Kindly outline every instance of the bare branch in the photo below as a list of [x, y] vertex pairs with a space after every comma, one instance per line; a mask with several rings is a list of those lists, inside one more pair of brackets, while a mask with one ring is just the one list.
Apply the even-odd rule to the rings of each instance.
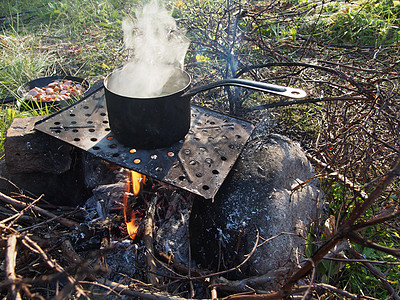
[[390, 254], [397, 257], [400, 257], [400, 249], [398, 249], [390, 247], [386, 247], [373, 242], [362, 237], [358, 234], [353, 232], [348, 232], [347, 235], [350, 240], [358, 244], [371, 248]]
[[[72, 228], [76, 228], [79, 224], [68, 219], [63, 218], [56, 215], [46, 210], [36, 206], [32, 206], [32, 210], [40, 214], [49, 218], [53, 218], [54, 220], [67, 227]], [[30, 204], [14, 199], [0, 192], [0, 200], [4, 202], [19, 208], [25, 209], [25, 208], [30, 206]]]
[[[387, 291], [389, 292], [390, 296], [391, 297], [395, 300], [400, 300], [400, 298], [390, 283], [386, 280], [385, 275], [370, 263], [368, 262], [363, 262], [363, 263], [368, 270], [378, 279], [382, 282], [382, 284]], [[351, 246], [350, 251], [350, 252], [355, 258], [359, 259], [363, 259], [363, 256], [359, 253], [352, 247]]]
[[153, 285], [158, 285], [158, 279], [155, 274], [156, 274], [157, 270], [156, 264], [154, 258], [153, 236], [154, 224], [154, 217], [157, 203], [158, 199], [157, 193], [151, 200], [150, 204], [147, 211], [143, 240], [146, 248], [147, 249], [146, 258], [148, 270], [148, 278], [149, 282]]
[[[6, 276], [8, 280], [12, 282], [16, 279], [15, 269], [17, 252], [16, 248], [17, 244], [17, 236], [16, 234], [12, 234], [8, 237], [7, 241], [6, 256]], [[11, 284], [10, 286], [10, 290], [11, 298], [15, 300], [17, 300], [22, 299], [20, 294], [18, 290], [17, 289], [15, 284]]]

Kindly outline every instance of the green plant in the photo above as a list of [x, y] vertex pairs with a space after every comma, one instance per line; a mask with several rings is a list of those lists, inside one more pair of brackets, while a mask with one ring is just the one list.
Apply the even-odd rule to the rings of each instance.
[[18, 110], [12, 107], [0, 107], [0, 153], [3, 151], [5, 139], [6, 139], [6, 133], [13, 120], [16, 118], [28, 116], [30, 114], [24, 113], [22, 113]]
[[312, 36], [327, 42], [337, 44], [351, 44], [371, 46], [376, 46], [392, 44], [398, 42], [400, 37], [399, 22], [399, 10], [400, 6], [398, 2], [390, 0], [382, 1], [364, 1], [359, 1], [355, 4], [344, 1], [336, 1], [330, 2], [324, 6], [317, 6], [312, 11], [307, 18], [301, 20], [301, 25], [299, 29], [300, 34], [306, 36]]
[[56, 62], [55, 56], [53, 52], [44, 50], [40, 51], [42, 47], [41, 41], [33, 35], [20, 35], [13, 30], [6, 35], [0, 35], [0, 97], [5, 97], [14, 94], [18, 86], [43, 74], [52, 68]]

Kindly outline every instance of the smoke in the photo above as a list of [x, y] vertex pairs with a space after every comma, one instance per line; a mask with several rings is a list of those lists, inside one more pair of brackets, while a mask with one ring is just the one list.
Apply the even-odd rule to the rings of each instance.
[[152, 0], [143, 7], [142, 11], [137, 11], [134, 18], [129, 17], [124, 19], [122, 23], [122, 29], [124, 33], [124, 47], [132, 52], [132, 56], [128, 62], [120, 69], [116, 71], [109, 83], [109, 88], [119, 94], [139, 98], [160, 96], [163, 88], [171, 76], [175, 73], [177, 68], [183, 69], [184, 60], [190, 41], [185, 37], [184, 32], [178, 30], [175, 20], [162, 4], [156, 0]]

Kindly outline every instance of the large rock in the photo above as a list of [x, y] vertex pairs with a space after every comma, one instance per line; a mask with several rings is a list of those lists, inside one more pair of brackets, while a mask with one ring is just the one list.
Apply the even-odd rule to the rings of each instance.
[[317, 182], [313, 180], [299, 187], [299, 184], [311, 179], [314, 175], [312, 167], [298, 144], [283, 136], [273, 134], [265, 136], [258, 136], [252, 137], [217, 194], [213, 202], [207, 200], [195, 201], [193, 206], [190, 224], [190, 231], [192, 254], [196, 261], [204, 266], [216, 270], [223, 270], [237, 266], [254, 247], [258, 230], [260, 238], [260, 245], [246, 264], [238, 272], [232, 274], [231, 278], [240, 278], [241, 276], [260, 275], [277, 268], [286, 266], [303, 257], [305, 242], [304, 235], [310, 222], [318, 217], [320, 203]]
[[13, 185], [18, 186], [20, 193], [29, 195], [33, 197], [38, 197], [44, 195], [43, 199], [55, 205], [63, 205], [74, 206], [79, 204], [88, 197], [90, 191], [85, 185], [83, 166], [82, 152], [66, 143], [44, 133], [35, 130], [33, 125], [44, 117], [40, 116], [14, 119], [7, 133], [5, 144], [5, 161], [7, 168], [0, 168], [0, 175], [7, 179], [0, 184], [0, 190], [8, 194], [15, 189]]
[[6, 161], [9, 172], [15, 174], [39, 172], [49, 174], [59, 175], [69, 170], [72, 162], [72, 146], [43, 133], [34, 130], [35, 123], [41, 120], [42, 116], [36, 117], [18, 118], [14, 119], [8, 131], [5, 143]]

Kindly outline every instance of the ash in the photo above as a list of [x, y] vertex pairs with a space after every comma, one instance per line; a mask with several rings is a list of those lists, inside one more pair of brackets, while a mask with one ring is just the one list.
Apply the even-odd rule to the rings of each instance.
[[194, 197], [189, 197], [185, 198], [178, 194], [175, 195], [170, 203], [169, 209], [164, 220], [161, 223], [159, 228], [157, 229], [155, 239], [156, 245], [156, 249], [161, 252], [172, 255], [180, 262], [189, 265], [189, 249], [190, 245], [189, 240], [189, 219]]
[[[86, 215], [84, 224], [100, 234], [96, 241], [101, 240], [99, 247], [104, 253], [102, 263], [108, 271], [108, 279], [115, 282], [129, 282], [133, 280], [146, 281], [146, 250], [142, 240], [144, 223], [147, 208], [153, 196], [157, 194], [158, 199], [156, 211], [154, 217], [154, 231], [153, 231], [155, 254], [165, 254], [186, 265], [190, 265], [189, 219], [194, 198], [193, 194], [163, 183], [148, 178], [139, 196], [134, 198], [131, 194], [130, 204], [135, 211], [139, 211], [142, 218], [139, 225], [138, 233], [135, 240], [128, 238], [123, 216], [123, 199], [125, 194], [127, 182], [125, 174], [127, 170], [121, 168], [114, 170], [114, 176], [106, 176], [115, 182], [104, 181], [100, 176], [97, 168], [94, 172], [96, 179], [90, 182], [96, 181], [102, 183], [92, 189], [93, 194], [84, 205]], [[157, 273], [166, 274], [160, 263]], [[87, 244], [89, 244], [89, 240], [86, 236]]]

